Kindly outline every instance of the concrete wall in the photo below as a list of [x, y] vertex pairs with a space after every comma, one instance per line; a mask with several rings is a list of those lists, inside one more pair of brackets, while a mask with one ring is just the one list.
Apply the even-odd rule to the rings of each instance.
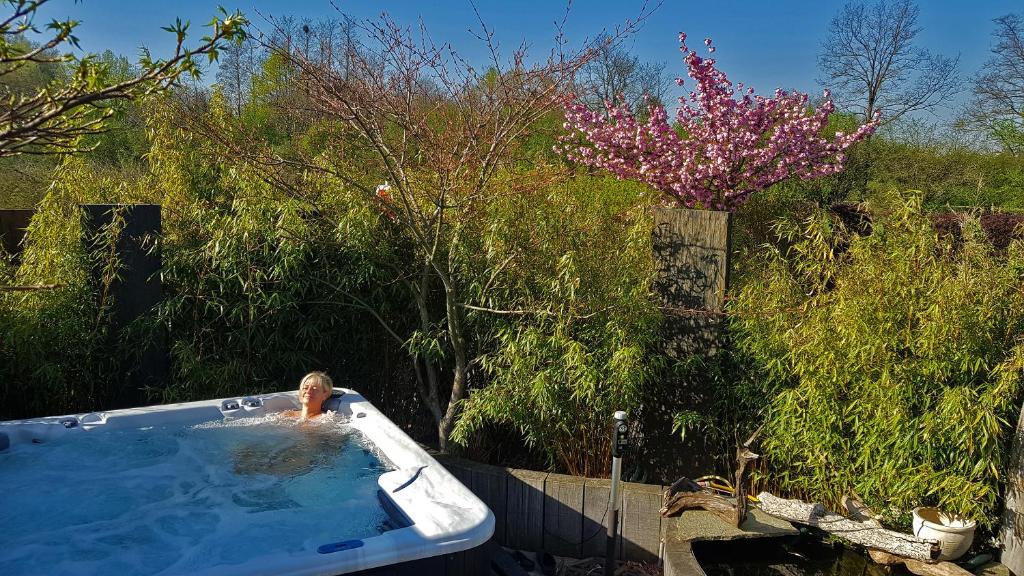
[[[496, 518], [495, 539], [499, 544], [512, 548], [535, 551], [544, 550], [556, 555], [579, 558], [605, 556], [606, 526], [609, 510], [610, 489], [608, 480], [587, 478], [485, 465], [440, 454], [437, 459], [455, 476], [489, 506]], [[619, 555], [621, 559], [652, 562], [659, 560], [663, 528], [660, 513], [662, 485], [623, 483], [621, 494]]]

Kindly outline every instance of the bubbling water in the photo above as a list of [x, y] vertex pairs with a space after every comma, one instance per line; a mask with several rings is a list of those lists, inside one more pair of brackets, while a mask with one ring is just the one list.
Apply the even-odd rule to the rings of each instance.
[[185, 428], [153, 428], [79, 432], [50, 443], [14, 445], [0, 457], [0, 572], [5, 575], [34, 574], [185, 574], [222, 565], [238, 564], [255, 556], [307, 553], [324, 543], [375, 536], [388, 529], [388, 516], [376, 499], [377, 478], [392, 467], [357, 431], [345, 425], [343, 418], [330, 413], [305, 423], [282, 415], [209, 422]]

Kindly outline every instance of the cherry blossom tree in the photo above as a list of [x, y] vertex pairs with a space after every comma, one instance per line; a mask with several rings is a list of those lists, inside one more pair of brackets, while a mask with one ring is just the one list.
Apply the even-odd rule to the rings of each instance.
[[[674, 126], [663, 106], [651, 104], [647, 120], [641, 120], [626, 106], [606, 103], [607, 114], [593, 111], [573, 97], [565, 105], [567, 131], [555, 149], [581, 164], [608, 170], [619, 178], [642, 181], [664, 193], [669, 202], [692, 208], [732, 210], [743, 204], [751, 194], [788, 178], [814, 179], [841, 171], [847, 148], [871, 134], [878, 125], [878, 115], [849, 135], [838, 131], [832, 138], [825, 135], [828, 118], [835, 108], [826, 90], [823, 102], [812, 109], [806, 94], [776, 90], [772, 98], [754, 94], [754, 89], [733, 83], [715, 65], [715, 59], [702, 57], [686, 45], [686, 33], [680, 33], [680, 42], [689, 77], [696, 83], [692, 92], [680, 98]], [[714, 53], [715, 47], [706, 39], [707, 52]], [[684, 79], [676, 78], [677, 85], [684, 86]]]

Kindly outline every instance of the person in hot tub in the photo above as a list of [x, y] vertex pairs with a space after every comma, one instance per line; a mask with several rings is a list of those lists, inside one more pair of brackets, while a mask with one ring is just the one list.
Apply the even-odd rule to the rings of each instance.
[[[337, 436], [328, 430], [320, 430], [315, 426], [308, 428], [302, 427], [307, 429], [302, 443], [275, 447], [268, 452], [266, 445], [239, 446], [235, 456], [234, 470], [236, 474], [250, 474], [259, 473], [283, 476], [295, 476], [307, 472], [321, 459], [337, 451]], [[323, 404], [331, 396], [333, 389], [333, 382], [325, 372], [311, 372], [301, 379], [298, 391], [301, 410], [282, 411], [282, 416], [297, 417], [301, 423], [314, 420], [323, 414]]]
[[316, 371], [308, 374], [301, 379], [298, 391], [299, 400], [301, 405], [301, 410], [284, 411], [285, 415], [298, 417], [301, 421], [310, 420], [319, 416], [323, 413], [323, 403], [331, 396], [333, 389], [333, 383], [331, 379], [325, 372]]

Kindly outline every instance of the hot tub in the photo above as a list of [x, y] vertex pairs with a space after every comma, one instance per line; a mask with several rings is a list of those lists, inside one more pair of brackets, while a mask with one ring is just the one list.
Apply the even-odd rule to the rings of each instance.
[[278, 412], [298, 408], [296, 393], [292, 392], [0, 423], [0, 573], [11, 576], [18, 574], [217, 574], [221, 575], [440, 574], [486, 574], [494, 517], [490, 510], [402, 431], [355, 391], [343, 390], [328, 402], [333, 413], [304, 426]]

